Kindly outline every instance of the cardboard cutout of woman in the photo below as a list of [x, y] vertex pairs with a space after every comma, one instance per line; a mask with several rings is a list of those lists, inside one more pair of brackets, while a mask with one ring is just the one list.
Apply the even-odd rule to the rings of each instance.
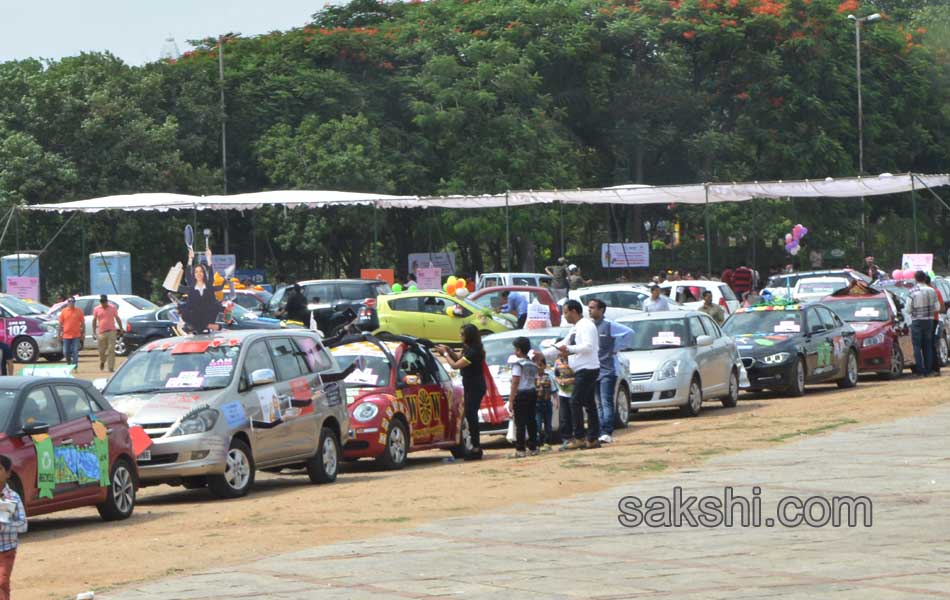
[[[187, 270], [184, 291], [188, 296], [178, 306], [181, 317], [189, 330], [193, 333], [199, 333], [207, 331], [217, 331], [219, 327], [216, 322], [218, 316], [223, 312], [223, 307], [214, 294], [224, 288], [214, 286], [214, 273], [212, 267], [212, 254], [209, 248], [205, 252], [207, 264], [197, 264]], [[189, 248], [189, 265], [193, 265], [194, 251]]]

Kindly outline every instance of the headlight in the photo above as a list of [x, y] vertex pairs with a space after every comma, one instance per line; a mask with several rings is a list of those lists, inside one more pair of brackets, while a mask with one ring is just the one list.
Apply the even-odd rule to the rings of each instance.
[[214, 427], [219, 415], [219, 411], [205, 406], [196, 409], [187, 414], [179, 423], [170, 435], [175, 436], [202, 433], [209, 431]]
[[46, 321], [44, 324], [45, 329], [50, 332], [54, 332], [58, 331], [59, 326], [57, 322], [55, 321]]
[[374, 403], [368, 402], [364, 402], [357, 407], [353, 412], [353, 418], [358, 421], [365, 422], [374, 418], [378, 413], [378, 406]]
[[867, 347], [876, 345], [881, 344], [885, 341], [885, 334], [880, 332], [879, 334], [866, 338], [862, 342], [862, 347]]
[[675, 360], [670, 360], [661, 365], [657, 372], [657, 381], [668, 379], [675, 378], [678, 373], [680, 362]]
[[787, 361], [790, 357], [790, 353], [786, 352], [781, 352], [773, 354], [764, 357], [763, 361], [768, 364], [781, 364]]

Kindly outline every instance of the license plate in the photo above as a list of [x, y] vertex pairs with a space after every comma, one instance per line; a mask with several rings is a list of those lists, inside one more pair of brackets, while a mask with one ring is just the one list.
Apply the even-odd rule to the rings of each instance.
[[151, 451], [149, 450], [144, 450], [138, 457], [137, 461], [150, 461], [151, 459]]
[[634, 393], [640, 393], [644, 391], [644, 386], [641, 384], [632, 384], [631, 387], [631, 392]]

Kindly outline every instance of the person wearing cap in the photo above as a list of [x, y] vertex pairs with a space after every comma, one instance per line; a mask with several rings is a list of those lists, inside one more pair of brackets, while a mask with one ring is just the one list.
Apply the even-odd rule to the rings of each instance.
[[83, 312], [76, 305], [76, 297], [68, 297], [67, 306], [63, 308], [59, 315], [60, 332], [66, 363], [78, 366], [80, 345], [84, 335], [85, 322]]
[[101, 294], [100, 303], [93, 311], [93, 321], [94, 335], [98, 341], [99, 365], [100, 372], [107, 367], [110, 373], [115, 371], [115, 345], [117, 334], [121, 331], [122, 325], [117, 306], [109, 302], [106, 294]]
[[568, 283], [570, 289], [578, 289], [586, 285], [590, 285], [591, 281], [589, 280], [584, 280], [577, 265], [573, 264], [568, 266]]
[[661, 294], [661, 290], [659, 285], [652, 283], [649, 287], [651, 296], [643, 302], [643, 310], [648, 313], [657, 312], [661, 312], [670, 310], [669, 298]]
[[567, 296], [568, 288], [568, 274], [566, 265], [567, 261], [565, 257], [558, 257], [557, 264], [545, 267], [545, 272], [552, 277], [551, 290], [555, 297], [555, 301]]

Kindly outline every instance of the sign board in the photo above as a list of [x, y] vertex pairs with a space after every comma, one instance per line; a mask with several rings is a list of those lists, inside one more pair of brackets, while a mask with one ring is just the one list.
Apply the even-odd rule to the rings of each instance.
[[255, 285], [265, 285], [266, 281], [266, 271], [263, 269], [240, 269], [234, 271], [234, 276], [243, 282], [248, 280]]
[[438, 267], [426, 267], [418, 268], [415, 272], [417, 287], [421, 290], [439, 290], [443, 287], [441, 281], [442, 275], [442, 269]]
[[927, 272], [933, 269], [933, 254], [903, 254], [901, 263], [904, 270], [911, 269], [915, 271], [919, 270]]
[[391, 287], [395, 282], [395, 275], [393, 269], [361, 269], [360, 276], [363, 279], [386, 281]]
[[[409, 272], [417, 274], [419, 268], [436, 267], [440, 268], [443, 274], [452, 274], [456, 272], [456, 264], [454, 252], [442, 252], [440, 253], [410, 253], [408, 259], [408, 264]], [[441, 284], [437, 287], [441, 288]]]
[[37, 302], [39, 301], [39, 277], [15, 276], [8, 276], [6, 280], [6, 292], [18, 298], [31, 300]]
[[602, 244], [601, 254], [602, 258], [602, 266], [605, 268], [642, 268], [649, 267], [649, 243], [611, 243], [609, 244]]
[[537, 302], [532, 302], [528, 307], [525, 329], [538, 329], [551, 327], [550, 313], [550, 309], [548, 305]]

